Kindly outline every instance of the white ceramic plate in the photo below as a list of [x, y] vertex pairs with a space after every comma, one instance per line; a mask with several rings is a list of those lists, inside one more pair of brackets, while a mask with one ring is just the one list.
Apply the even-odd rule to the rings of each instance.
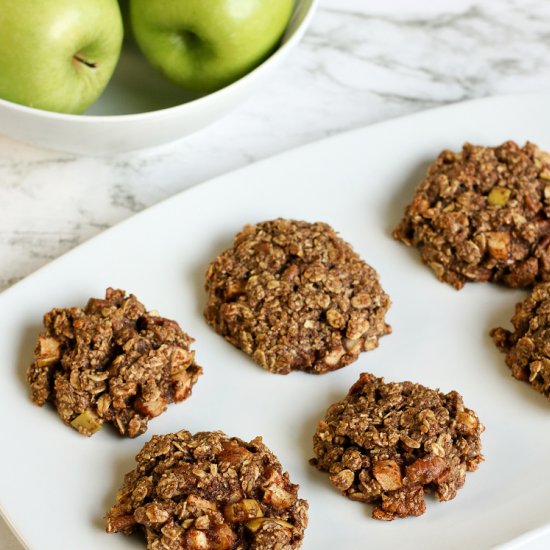
[[[507, 543], [507, 548], [527, 547], [543, 536], [549, 517], [550, 404], [532, 389], [512, 378], [487, 334], [491, 327], [508, 323], [515, 305], [526, 293], [481, 284], [468, 286], [459, 292], [437, 281], [430, 270], [420, 263], [416, 253], [389, 237], [426, 166], [444, 147], [459, 148], [464, 141], [495, 145], [507, 139], [531, 140], [550, 150], [550, 95], [496, 98], [451, 106], [351, 132], [290, 152], [191, 189], [101, 234], [0, 295], [0, 358], [3, 371], [0, 392], [1, 449], [0, 458], [0, 509], [28, 547], [37, 550], [65, 548], [140, 548], [138, 539], [103, 533], [102, 518], [137, 451], [150, 436], [184, 428], [194, 431], [217, 429], [247, 439], [261, 433], [310, 503], [310, 523], [304, 543], [305, 550], [382, 548], [399, 549], [487, 548]], [[394, 333], [382, 339], [377, 350], [363, 354], [357, 362], [337, 372], [319, 376], [295, 373], [283, 377], [267, 373], [217, 335], [203, 322], [203, 276], [208, 262], [231, 243], [233, 234], [245, 224], [279, 216], [331, 223], [377, 271], [393, 302], [388, 318]], [[148, 307], [176, 320], [196, 339], [197, 359], [206, 371], [185, 403], [170, 406], [166, 413], [150, 422], [149, 432], [135, 440], [121, 440], [108, 427], [88, 440], [61, 423], [52, 409], [33, 406], [24, 381], [43, 313], [51, 308], [84, 304], [89, 296], [100, 296], [108, 285], [134, 292]], [[453, 501], [441, 504], [429, 497], [425, 516], [386, 523], [370, 519], [371, 506], [347, 500], [331, 487], [326, 476], [308, 465], [315, 425], [331, 402], [341, 399], [363, 370], [393, 380], [413, 380], [446, 391], [457, 389], [486, 425], [482, 444], [486, 459]]]
[[256, 69], [232, 84], [220, 90], [201, 97], [196, 94], [191, 94], [169, 83], [157, 72], [152, 69], [135, 47], [125, 42], [118, 66], [108, 86], [98, 102], [84, 115], [72, 115], [56, 113], [30, 108], [0, 99], [0, 133], [25, 142], [53, 149], [88, 155], [108, 155], [160, 145], [186, 136], [216, 121], [246, 99], [283, 60], [302, 37], [315, 10], [318, 0], [296, 0], [294, 12], [280, 47]]

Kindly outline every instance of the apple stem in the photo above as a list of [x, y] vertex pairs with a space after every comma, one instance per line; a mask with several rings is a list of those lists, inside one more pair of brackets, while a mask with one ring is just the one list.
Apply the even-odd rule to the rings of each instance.
[[83, 64], [90, 68], [94, 69], [97, 68], [97, 63], [91, 62], [86, 60], [82, 58], [77, 54], [78, 55], [75, 55], [73, 59], [78, 62]]

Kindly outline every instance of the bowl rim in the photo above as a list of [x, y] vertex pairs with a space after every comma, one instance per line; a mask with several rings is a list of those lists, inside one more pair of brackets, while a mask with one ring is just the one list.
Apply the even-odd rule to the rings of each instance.
[[[169, 115], [177, 111], [189, 109], [197, 105], [203, 105], [215, 101], [233, 92], [236, 88], [240, 87], [260, 73], [269, 65], [284, 54], [301, 38], [318, 6], [320, 0], [309, 0], [310, 4], [305, 14], [291, 36], [257, 67], [234, 82], [220, 89], [193, 100], [175, 106], [138, 113], [115, 115], [94, 115], [62, 113], [35, 108], [19, 104], [0, 98], [0, 107], [8, 108], [26, 115], [33, 115], [44, 119], [91, 124], [107, 124], [112, 122], [133, 121], [144, 120], [162, 115]], [[299, 0], [296, 0], [291, 20], [295, 15]]]

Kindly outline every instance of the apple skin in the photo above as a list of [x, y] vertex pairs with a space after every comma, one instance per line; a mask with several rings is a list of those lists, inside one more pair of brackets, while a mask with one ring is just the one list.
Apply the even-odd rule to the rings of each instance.
[[1, 0], [0, 15], [0, 98], [20, 104], [40, 109], [65, 113], [80, 113], [96, 101], [109, 81], [119, 58], [123, 35], [122, 20], [117, 0]]
[[210, 92], [226, 86], [255, 68], [275, 49], [287, 26], [294, 7], [295, 0], [130, 0], [130, 16], [134, 36], [140, 48], [150, 63], [176, 84], [193, 91]]

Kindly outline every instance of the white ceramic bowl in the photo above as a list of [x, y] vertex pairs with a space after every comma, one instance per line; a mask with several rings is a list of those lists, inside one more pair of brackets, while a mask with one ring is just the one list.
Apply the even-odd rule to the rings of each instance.
[[91, 155], [115, 154], [154, 146], [176, 140], [192, 133], [219, 119], [251, 94], [264, 79], [286, 56], [302, 37], [319, 0], [296, 0], [295, 10], [280, 47], [256, 69], [232, 84], [216, 92], [200, 97], [190, 95], [168, 82], [151, 68], [140, 54], [132, 47], [125, 45], [115, 74], [98, 102], [85, 115], [68, 115], [30, 108], [0, 99], [0, 133], [19, 140], [48, 148], [75, 153]]

